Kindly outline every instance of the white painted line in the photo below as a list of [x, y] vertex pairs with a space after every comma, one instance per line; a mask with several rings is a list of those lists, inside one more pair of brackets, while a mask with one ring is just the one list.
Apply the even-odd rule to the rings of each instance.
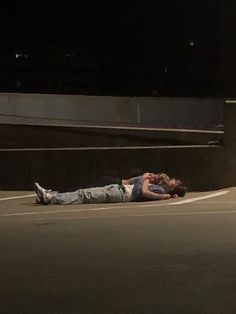
[[28, 198], [32, 197], [36, 197], [36, 194], [29, 194], [27, 195], [16, 196], [12, 197], [0, 198], [0, 201], [4, 201], [16, 199]]
[[188, 199], [180, 201], [175, 202], [175, 205], [180, 205], [194, 202], [202, 200], [216, 197], [227, 194], [228, 193], [230, 192], [228, 191], [218, 191], [220, 192], [216, 192], [208, 195], [196, 197], [191, 199]]
[[[229, 193], [229, 191], [218, 191], [220, 192], [215, 192], [210, 194], [198, 197], [187, 199], [179, 201], [169, 203], [166, 205], [180, 205], [194, 202], [202, 200], [211, 198], [220, 196]], [[146, 205], [142, 205], [141, 207], [152, 207], [156, 205], [154, 204], [150, 204]]]
[[225, 103], [230, 104], [235, 104], [236, 102], [236, 100], [226, 100]]
[[[113, 209], [124, 209], [131, 208], [152, 207], [158, 207], [169, 206], [180, 205], [188, 203], [196, 202], [197, 201], [215, 197], [223, 195], [228, 193], [230, 191], [218, 191], [220, 192], [215, 192], [204, 196], [192, 198], [182, 201], [161, 203], [157, 204], [156, 202], [153, 204], [146, 204], [148, 203], [143, 204], [133, 203], [133, 205], [126, 206], [120, 205], [122, 206], [110, 206], [94, 208], [90, 207], [89, 208], [85, 208], [67, 209], [69, 210], [64, 209], [44, 211], [39, 211], [20, 213], [10, 213], [0, 214], [0, 217], [17, 216], [38, 215], [45, 215], [50, 214], [65, 213], [63, 214], [75, 212], [94, 211], [101, 211]], [[21, 196], [9, 198], [8, 199], [22, 198], [35, 196], [35, 194], [31, 194], [29, 195]], [[163, 215], [166, 213], [161, 213], [159, 214], [155, 214], [157, 215]], [[225, 213], [223, 212], [218, 212], [221, 213]], [[7, 200], [6, 198], [3, 200]], [[229, 213], [233, 213], [235, 212], [231, 212]], [[137, 216], [139, 215], [135, 215], [133, 216]], [[146, 216], [145, 213], [144, 216]]]

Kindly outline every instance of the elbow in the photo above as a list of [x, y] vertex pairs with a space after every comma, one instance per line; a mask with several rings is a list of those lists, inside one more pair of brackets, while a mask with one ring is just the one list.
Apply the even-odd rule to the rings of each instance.
[[143, 188], [141, 190], [142, 195], [147, 195], [149, 191], [147, 189]]
[[149, 198], [153, 198], [153, 194], [148, 191], [150, 190], [143, 189], [142, 192], [142, 196], [151, 199]]

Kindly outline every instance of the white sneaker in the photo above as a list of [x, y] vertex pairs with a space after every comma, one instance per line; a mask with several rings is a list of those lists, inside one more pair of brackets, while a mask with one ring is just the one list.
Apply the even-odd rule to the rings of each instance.
[[46, 205], [51, 203], [52, 197], [52, 195], [51, 190], [47, 190], [42, 187], [36, 182], [35, 182], [33, 186], [36, 193], [37, 194], [36, 201], [37, 204], [42, 204]]

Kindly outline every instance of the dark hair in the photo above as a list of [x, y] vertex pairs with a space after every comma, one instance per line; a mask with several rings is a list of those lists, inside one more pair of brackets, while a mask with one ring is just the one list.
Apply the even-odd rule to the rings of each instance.
[[175, 195], [175, 194], [179, 196], [180, 197], [184, 197], [187, 191], [187, 189], [180, 180], [177, 181], [179, 181], [177, 185], [168, 193], [171, 195]]

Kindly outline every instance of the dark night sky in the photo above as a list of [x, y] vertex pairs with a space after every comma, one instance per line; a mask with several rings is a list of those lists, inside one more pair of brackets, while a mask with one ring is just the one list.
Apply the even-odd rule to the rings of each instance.
[[[1, 13], [3, 17], [0, 22], [1, 35], [0, 68], [0, 91], [12, 90], [73, 93], [117, 94], [125, 95], [192, 96], [231, 95], [235, 89], [236, 69], [234, 63], [235, 47], [235, 19], [236, 5], [221, 0], [211, 1], [186, 1], [163, 0], [135, 2], [120, 0], [110, 1], [83, 1], [75, 6], [70, 2], [54, 5], [46, 3], [38, 5], [33, 2], [26, 7], [19, 3], [5, 6]], [[16, 58], [16, 53], [21, 56]]]

